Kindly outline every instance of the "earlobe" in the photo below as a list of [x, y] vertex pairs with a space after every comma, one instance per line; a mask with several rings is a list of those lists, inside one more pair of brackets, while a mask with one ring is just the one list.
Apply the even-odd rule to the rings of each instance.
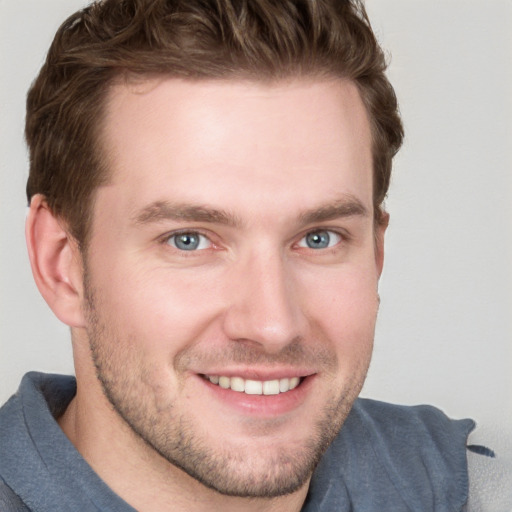
[[83, 289], [82, 283], [83, 273], [81, 258], [75, 241], [63, 226], [61, 221], [54, 216], [42, 195], [36, 195], [32, 198], [26, 222], [26, 239], [32, 271], [38, 289], [56, 316], [63, 322], [72, 327], [84, 327], [84, 322], [82, 311]]

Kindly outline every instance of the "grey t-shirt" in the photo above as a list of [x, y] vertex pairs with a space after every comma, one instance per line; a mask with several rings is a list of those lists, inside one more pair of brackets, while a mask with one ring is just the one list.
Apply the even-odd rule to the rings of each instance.
[[[406, 407], [358, 398], [339, 435], [325, 453], [313, 476], [303, 512], [324, 511], [349, 512], [426, 512], [451, 512], [463, 510], [468, 493], [466, 438], [474, 426], [473, 420], [450, 420], [441, 411], [429, 406]], [[76, 450], [55, 421], [63, 412], [76, 392], [76, 381], [71, 377], [31, 372], [23, 378], [19, 391], [0, 410], [0, 511], [5, 512], [28, 510], [45, 512], [80, 511], [134, 512], [133, 508], [113, 492], [99, 477]]]

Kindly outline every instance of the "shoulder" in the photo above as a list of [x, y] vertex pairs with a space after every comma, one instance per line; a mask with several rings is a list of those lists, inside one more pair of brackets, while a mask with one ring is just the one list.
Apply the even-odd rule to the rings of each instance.
[[[62, 453], [62, 439], [66, 438], [60, 430], [52, 414], [65, 406], [66, 402], [63, 397], [69, 397], [73, 392], [74, 379], [70, 377], [48, 375], [32, 372], [24, 376], [18, 390], [0, 409], [0, 511], [24, 511], [39, 501], [32, 499], [35, 494], [48, 494], [49, 487], [45, 480], [50, 474], [49, 463], [57, 453]], [[44, 453], [48, 451], [49, 457], [45, 459]]]
[[314, 483], [317, 496], [328, 496], [337, 503], [343, 500], [359, 510], [380, 510], [409, 511], [434, 510], [438, 512], [461, 511], [468, 498], [468, 473], [466, 453], [467, 436], [474, 427], [473, 420], [451, 420], [440, 410], [430, 406], [401, 406], [365, 399], [357, 399], [340, 432], [327, 451], [319, 466]]
[[32, 372], [24, 377], [18, 391], [0, 410], [0, 512], [10, 512], [32, 510], [56, 512], [60, 511], [91, 510], [131, 511], [135, 510], [113, 492], [100, 478], [76, 449], [59, 426], [56, 419], [66, 408], [76, 391], [76, 382], [73, 377], [41, 374]]
[[457, 446], [465, 448], [467, 436], [475, 428], [475, 422], [470, 419], [453, 420], [438, 408], [428, 405], [405, 406], [367, 399], [357, 399], [350, 416], [353, 420], [361, 422], [372, 434], [376, 434], [397, 449], [403, 446], [437, 448], [443, 450], [449, 449], [455, 441]]
[[375, 453], [375, 457], [380, 459], [387, 473], [399, 481], [407, 481], [407, 486], [420, 488], [429, 483], [433, 494], [439, 493], [454, 494], [463, 493], [466, 497], [468, 492], [467, 441], [468, 436], [475, 426], [475, 422], [470, 419], [453, 420], [442, 411], [432, 406], [427, 405], [409, 406], [396, 405], [368, 399], [358, 399], [348, 420], [357, 428], [364, 429]]

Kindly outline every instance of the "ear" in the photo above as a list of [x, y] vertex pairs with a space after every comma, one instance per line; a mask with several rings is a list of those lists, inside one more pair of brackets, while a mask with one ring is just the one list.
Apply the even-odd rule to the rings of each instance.
[[83, 268], [81, 255], [76, 242], [63, 226], [63, 222], [54, 216], [42, 195], [38, 194], [32, 198], [29, 212], [27, 217], [25, 234], [32, 271], [37, 287], [45, 300], [56, 316], [63, 322], [72, 327], [84, 327], [84, 320], [82, 311], [83, 293]]
[[387, 228], [389, 224], [389, 214], [383, 211], [380, 215], [379, 221], [375, 220], [375, 254], [378, 277], [380, 278], [383, 269], [384, 259], [384, 243], [385, 233]]

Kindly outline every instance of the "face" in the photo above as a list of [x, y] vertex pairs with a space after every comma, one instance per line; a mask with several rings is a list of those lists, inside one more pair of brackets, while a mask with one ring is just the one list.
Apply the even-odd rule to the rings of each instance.
[[104, 392], [123, 421], [155, 452], [205, 485], [227, 495], [269, 497], [291, 493], [305, 484], [324, 450], [336, 435], [363, 383], [371, 354], [377, 308], [377, 285], [381, 262], [382, 228], [374, 228], [372, 204], [372, 169], [370, 129], [356, 86], [342, 81], [294, 81], [272, 85], [225, 81], [187, 82], [164, 78], [136, 86], [116, 85], [111, 95], [103, 134], [112, 170], [112, 181], [97, 191], [85, 276], [87, 333], [93, 361]]

